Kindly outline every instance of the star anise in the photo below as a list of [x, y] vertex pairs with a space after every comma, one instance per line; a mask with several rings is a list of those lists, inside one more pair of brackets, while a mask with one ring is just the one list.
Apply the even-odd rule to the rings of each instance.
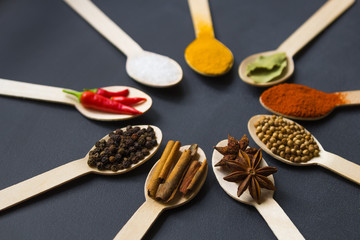
[[260, 204], [261, 188], [265, 188], [271, 190], [275, 190], [275, 185], [266, 177], [268, 176], [276, 172], [277, 172], [277, 168], [268, 166], [264, 167], [260, 167], [260, 163], [262, 159], [262, 153], [260, 148], [251, 159], [247, 153], [241, 150], [239, 152], [238, 156], [235, 160], [231, 160], [227, 161], [227, 167], [231, 170], [231, 174], [225, 177], [224, 176], [224, 180], [232, 182], [239, 182], [240, 184], [238, 188], [237, 195], [240, 196], [248, 187], [251, 196]]
[[249, 140], [246, 134], [238, 141], [233, 137], [228, 134], [228, 145], [224, 147], [214, 147], [216, 150], [224, 156], [215, 166], [227, 166], [227, 162], [231, 160], [235, 160], [238, 156], [239, 150], [241, 150], [247, 152], [250, 156], [254, 155], [257, 149], [255, 148], [248, 148], [249, 142]]

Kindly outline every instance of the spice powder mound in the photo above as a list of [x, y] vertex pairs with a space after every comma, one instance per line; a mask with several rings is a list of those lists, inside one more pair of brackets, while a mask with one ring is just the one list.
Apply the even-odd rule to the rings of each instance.
[[262, 93], [261, 98], [262, 103], [269, 108], [279, 113], [290, 116], [309, 118], [314, 117], [320, 117], [327, 114], [335, 107], [340, 104], [346, 103], [343, 95], [338, 93], [327, 93], [301, 85], [295, 84], [281, 84], [268, 89]]

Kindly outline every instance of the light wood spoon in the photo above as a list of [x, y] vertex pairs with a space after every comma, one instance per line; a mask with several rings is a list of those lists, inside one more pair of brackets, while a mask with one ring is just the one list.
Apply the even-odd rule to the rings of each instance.
[[[216, 39], [214, 34], [209, 5], [208, 0], [188, 0], [189, 5], [193, 23], [195, 31], [196, 38], [193, 42], [189, 44], [185, 51], [185, 59], [188, 65], [196, 72], [203, 75], [208, 76], [218, 76], [227, 73], [231, 68], [233, 64], [233, 56], [230, 50], [226, 46]], [[206, 51], [209, 53], [207, 54], [203, 56], [203, 62], [208, 62], [209, 55], [210, 49], [204, 49], [209, 45], [203, 42], [208, 41], [212, 41], [212, 46], [217, 45], [219, 49], [215, 56], [209, 56], [219, 61], [219, 55], [231, 55], [231, 58], [227, 60], [227, 62], [217, 62], [209, 63], [209, 65], [217, 64], [217, 67], [222, 66], [222, 68], [217, 72], [206, 72], [202, 69], [197, 68], [188, 57], [188, 52], [192, 51], [197, 52], [196, 48], [202, 47], [204, 52]], [[200, 56], [198, 56], [199, 60], [200, 62]]]
[[[241, 79], [248, 84], [260, 87], [268, 87], [285, 81], [293, 74], [295, 66], [294, 65], [293, 56], [298, 52], [320, 33], [335, 20], [353, 4], [354, 4], [355, 0], [329, 0], [314, 14], [299, 28], [275, 50], [254, 54], [244, 59], [241, 63], [238, 71]], [[287, 67], [284, 69], [283, 74], [274, 80], [264, 83], [255, 83], [246, 73], [246, 69], [248, 64], [260, 56], [265, 56], [275, 54], [276, 53], [285, 52], [287, 56]]]
[[[275, 235], [279, 239], [305, 239], [286, 214], [276, 201], [273, 198], [274, 191], [269, 190], [265, 189], [261, 189], [261, 204], [259, 204], [252, 198], [248, 189], [239, 197], [237, 195], [237, 191], [239, 184], [234, 182], [229, 182], [224, 180], [225, 176], [229, 175], [229, 171], [227, 171], [220, 167], [215, 167], [215, 164], [219, 162], [224, 156], [215, 150], [213, 151], [212, 162], [213, 170], [218, 181], [220, 185], [227, 194], [234, 199], [242, 203], [253, 206], [256, 208], [265, 220]], [[215, 146], [220, 147], [227, 146], [228, 140], [222, 140]], [[267, 166], [267, 164], [263, 158], [260, 165], [262, 167]], [[272, 175], [267, 178], [274, 183], [274, 179]]]
[[[360, 185], [360, 166], [341, 157], [335, 154], [329, 152], [324, 149], [314, 136], [312, 136], [319, 147], [320, 153], [319, 151], [320, 157], [315, 157], [310, 160], [306, 162], [298, 162], [300, 163], [290, 161], [277, 155], [272, 153], [266, 146], [258, 137], [256, 134], [256, 129], [254, 125], [262, 116], [266, 116], [270, 117], [272, 115], [256, 115], [251, 118], [248, 122], [248, 130], [251, 136], [258, 146], [262, 148], [266, 153], [270, 155], [276, 159], [288, 164], [296, 166], [301, 166], [318, 165], [325, 168], [330, 170], [339, 175]], [[284, 118], [284, 121], [293, 122], [289, 119]], [[308, 131], [305, 129], [306, 133]]]
[[[173, 208], [178, 207], [188, 202], [195, 197], [200, 190], [206, 179], [207, 175], [207, 167], [204, 174], [202, 175], [201, 180], [197, 185], [195, 189], [191, 192], [184, 196], [178, 191], [175, 196], [171, 201], [167, 203], [163, 203], [155, 200], [149, 197], [147, 193], [147, 188], [150, 178], [153, 173], [158, 162], [153, 166], [153, 167], [149, 173], [146, 180], [144, 188], [144, 192], [146, 200], [128, 221], [114, 238], [116, 240], [141, 239], [145, 234], [151, 226], [162, 211]], [[197, 156], [199, 161], [202, 162], [206, 159], [206, 155], [201, 148], [198, 148]], [[184, 151], [190, 147], [191, 145], [181, 146], [180, 151]]]
[[177, 84], [181, 81], [183, 74], [182, 70], [179, 64], [172, 59], [168, 57], [147, 51], [143, 50], [138, 44], [108, 17], [95, 5], [89, 0], [64, 0], [67, 4], [88, 22], [94, 28], [117, 48], [125, 54], [128, 58], [126, 64], [126, 70], [129, 76], [140, 83], [148, 86], [161, 88], [165, 87], [169, 87]]
[[[150, 150], [150, 154], [136, 164], [132, 164], [131, 167], [115, 172], [108, 170], [101, 171], [95, 168], [89, 167], [87, 163], [89, 156], [88, 152], [85, 157], [68, 163], [53, 169], [29, 179], [4, 189], [0, 191], [0, 211], [4, 210], [24, 201], [56, 187], [57, 187], [72, 180], [90, 173], [94, 173], [104, 175], [119, 175], [130, 171], [141, 165], [151, 158], [159, 148], [163, 137], [160, 129], [156, 126], [146, 125], [134, 125], [143, 128], [151, 126], [154, 130], [158, 144], [157, 146]], [[108, 140], [110, 137], [107, 135], [101, 139]], [[94, 145], [90, 150], [90, 151], [96, 147]]]
[[[83, 107], [79, 101], [76, 97], [62, 92], [63, 88], [35, 84], [3, 79], [0, 78], [0, 95], [1, 95], [46, 101], [66, 104], [75, 106], [75, 107], [81, 114], [90, 119], [102, 121], [113, 121], [130, 119], [139, 116], [143, 114], [136, 115], [120, 114], [108, 113], [94, 110]], [[149, 110], [152, 104], [152, 100], [150, 96], [139, 90], [131, 87], [123, 86], [111, 86], [109, 87], [102, 87], [105, 89], [111, 91], [120, 91], [124, 89], [129, 89], [129, 97], [140, 97], [148, 99], [143, 103], [133, 107], [144, 113]]]
[[354, 105], [360, 105], [360, 90], [356, 91], [350, 91], [338, 92], [336, 93], [341, 94], [345, 103], [339, 104], [333, 107], [330, 111], [323, 115], [318, 117], [299, 117], [288, 115], [283, 114], [276, 111], [266, 106], [263, 102], [260, 95], [259, 100], [260, 104], [267, 110], [277, 115], [280, 115], [291, 119], [300, 120], [318, 120], [323, 118], [329, 115], [336, 107]]

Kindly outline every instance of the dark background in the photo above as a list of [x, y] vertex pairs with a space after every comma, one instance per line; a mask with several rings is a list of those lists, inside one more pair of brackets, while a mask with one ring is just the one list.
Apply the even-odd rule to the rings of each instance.
[[[126, 58], [62, 1], [36, 0], [0, 0], [0, 78], [75, 89], [117, 85], [132, 86], [148, 93], [153, 99], [153, 106], [146, 114], [133, 120], [114, 122], [100, 122], [86, 119], [71, 106], [0, 96], [0, 190], [75, 159], [83, 157], [96, 141], [112, 130], [131, 124], [154, 124], [163, 131], [164, 140], [157, 154], [143, 166], [125, 175], [111, 176], [87, 175], [0, 213], [0, 239], [112, 239], [144, 201], [144, 180], [169, 139], [179, 140], [184, 144], [198, 143], [210, 161], [214, 145], [229, 134], [239, 138], [247, 131], [247, 121], [253, 115], [267, 113], [258, 102], [258, 98], [264, 89], [248, 85], [240, 80], [237, 71], [240, 61], [251, 54], [276, 48], [326, 1], [322, 0], [271, 1], [267, 0], [239, 1], [210, 0], [210, 4], [216, 37], [232, 51], [235, 59], [234, 66], [227, 75], [216, 78], [207, 78], [194, 73], [183, 60], [184, 48], [195, 38], [187, 1], [170, 0], [122, 0], [94, 1], [98, 6], [126, 32], [145, 49], [171, 57], [182, 66], [184, 73], [183, 81], [177, 86], [166, 89], [155, 89], [141, 85], [129, 78], [125, 71]], [[264, 154], [267, 163], [279, 169], [275, 176], [277, 190], [274, 197], [306, 239], [359, 239], [360, 197], [359, 186], [321, 167], [295, 167], [284, 164]], [[187, 205], [162, 213], [144, 238], [148, 239], [274, 239], [275, 237], [256, 209], [233, 200], [219, 186], [210, 167], [207, 180], [197, 197]], [[327, 92], [360, 90], [359, 66], [360, 46], [360, 5], [357, 3], [295, 57], [296, 71], [288, 82], [302, 84]], [[360, 133], [359, 129], [360, 107], [341, 107], [322, 120], [302, 123], [321, 143], [325, 149], [360, 165]]]

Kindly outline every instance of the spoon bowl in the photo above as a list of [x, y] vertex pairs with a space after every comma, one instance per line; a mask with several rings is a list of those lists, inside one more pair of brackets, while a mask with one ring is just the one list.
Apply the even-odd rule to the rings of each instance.
[[139, 82], [145, 85], [152, 87], [169, 87], [173, 86], [177, 84], [182, 80], [183, 74], [182, 70], [179, 64], [172, 59], [168, 57], [154, 53], [146, 51], [142, 51], [141, 53], [134, 55], [130, 55], [126, 63], [126, 70], [130, 77]]
[[72, 98], [75, 107], [81, 114], [90, 119], [102, 121], [115, 121], [131, 119], [140, 116], [146, 112], [151, 108], [152, 104], [152, 98], [147, 94], [135, 88], [126, 86], [111, 86], [107, 87], [102, 88], [109, 91], [120, 91], [125, 89], [129, 89], [129, 93], [128, 97], [137, 97], [146, 98], [146, 101], [140, 104], [133, 106], [136, 109], [143, 113], [136, 115], [122, 114], [118, 114], [103, 112], [83, 107], [76, 97], [71, 95], [66, 94], [70, 98]]
[[[203, 175], [202, 175], [201, 179], [195, 188], [188, 194], [184, 196], [178, 191], [172, 200], [165, 203], [161, 202], [149, 197], [147, 193], [147, 187], [158, 162], [152, 167], [149, 173], [145, 182], [144, 188], [144, 192], [146, 201], [142, 205], [134, 214], [119, 232], [114, 239], [118, 240], [123, 239], [123, 240], [132, 239], [141, 239], [145, 234], [162, 211], [173, 208], [181, 206], [185, 204], [195, 197], [200, 190], [204, 183], [206, 179], [207, 175], [207, 168]], [[203, 162], [206, 158], [204, 151], [199, 147], [195, 159], [201, 162]], [[180, 151], [182, 152], [190, 147], [190, 145], [180, 147]]]
[[[213, 77], [225, 74], [230, 71], [233, 65], [233, 55], [231, 51], [222, 43], [215, 38], [207, 38], [199, 37], [195, 39], [192, 43], [189, 44], [185, 50], [185, 59], [190, 68], [199, 74], [210, 77]], [[211, 62], [207, 59], [217, 59], [218, 56], [232, 56], [225, 61], [220, 61], [218, 60]], [[194, 62], [207, 62], [208, 64], [201, 68], [197, 67]], [[212, 42], [211, 47], [204, 43], [206, 38], [207, 39], [206, 42], [210, 41]], [[192, 54], [195, 59], [189, 58], [189, 52], [192, 52]], [[215, 45], [218, 50], [215, 52], [211, 50]], [[217, 71], [212, 70], [216, 67]]]
[[[212, 164], [214, 173], [218, 182], [225, 192], [231, 197], [237, 201], [254, 206], [259, 204], [252, 198], [248, 189], [239, 197], [237, 195], [237, 189], [239, 185], [238, 183], [225, 181], [223, 178], [228, 175], [230, 175], [228, 171], [221, 167], [215, 167], [215, 164], [219, 162], [223, 158], [222, 154], [215, 150], [214, 149], [212, 157]], [[273, 198], [274, 191], [266, 189], [262, 189], [261, 194], [260, 203], [265, 202], [269, 198]], [[227, 146], [228, 140], [222, 140], [215, 146], [220, 147]], [[259, 166], [263, 167], [268, 165], [263, 158]], [[275, 185], [273, 175], [271, 175], [267, 178]]]
[[[277, 155], [271, 152], [266, 146], [258, 137], [256, 133], [255, 123], [263, 117], [269, 117], [272, 115], [256, 115], [251, 118], [248, 122], [248, 130], [252, 138], [256, 143], [260, 147], [268, 154], [274, 158], [280, 161], [290, 165], [297, 166], [303, 166], [318, 165], [328, 169], [360, 185], [360, 166], [341, 157], [327, 151], [323, 148], [318, 140], [312, 135], [316, 143], [319, 147], [319, 156], [313, 158], [306, 162], [293, 162]], [[284, 121], [292, 123], [293, 121], [289, 119], [284, 118]], [[304, 128], [305, 132], [309, 132]]]
[[251, 85], [259, 87], [267, 87], [275, 85], [285, 81], [292, 76], [293, 73], [295, 69], [295, 65], [292, 56], [287, 55], [287, 65], [285, 69], [283, 70], [282, 74], [273, 80], [263, 83], [258, 83], [251, 79], [252, 78], [247, 75], [247, 68], [248, 64], [256, 60], [258, 57], [263, 56], [267, 56], [271, 55], [282, 52], [278, 50], [272, 50], [274, 51], [270, 51], [254, 54], [250, 56], [249, 56], [242, 61], [239, 67], [238, 72], [241, 79], [245, 82]]
[[[4, 189], [0, 191], [0, 211], [4, 210], [28, 199], [68, 182], [79, 177], [90, 173], [94, 173], [104, 175], [117, 175], [126, 173], [138, 167], [143, 164], [151, 158], [159, 148], [163, 137], [161, 131], [158, 127], [150, 125], [136, 125], [132, 127], [147, 128], [145, 127], [151, 126], [154, 130], [158, 144], [154, 148], [149, 151], [149, 155], [142, 160], [135, 164], [133, 164], [128, 168], [115, 172], [108, 170], [100, 170], [88, 166], [87, 162], [89, 158], [89, 152], [95, 148], [95, 146], [92, 147], [85, 157], [68, 163], [53, 169], [29, 179]], [[108, 134], [101, 139], [108, 140], [109, 138]], [[121, 129], [125, 130], [126, 128]]]
[[[304, 238], [299, 231], [286, 214], [276, 201], [273, 199], [274, 191], [262, 188], [261, 191], [260, 204], [257, 203], [251, 196], [248, 189], [239, 197], [237, 195], [237, 191], [239, 183], [225, 181], [224, 178], [226, 176], [230, 173], [221, 167], [215, 167], [215, 164], [220, 161], [224, 156], [214, 149], [212, 157], [212, 165], [214, 173], [219, 184], [228, 195], [237, 201], [249, 205], [253, 206], [257, 209], [269, 226], [278, 239], [304, 239]], [[222, 140], [215, 146], [220, 147], [227, 146], [228, 140]], [[263, 158], [259, 166], [264, 167], [268, 165]], [[267, 178], [275, 185], [273, 176], [271, 175]]]

